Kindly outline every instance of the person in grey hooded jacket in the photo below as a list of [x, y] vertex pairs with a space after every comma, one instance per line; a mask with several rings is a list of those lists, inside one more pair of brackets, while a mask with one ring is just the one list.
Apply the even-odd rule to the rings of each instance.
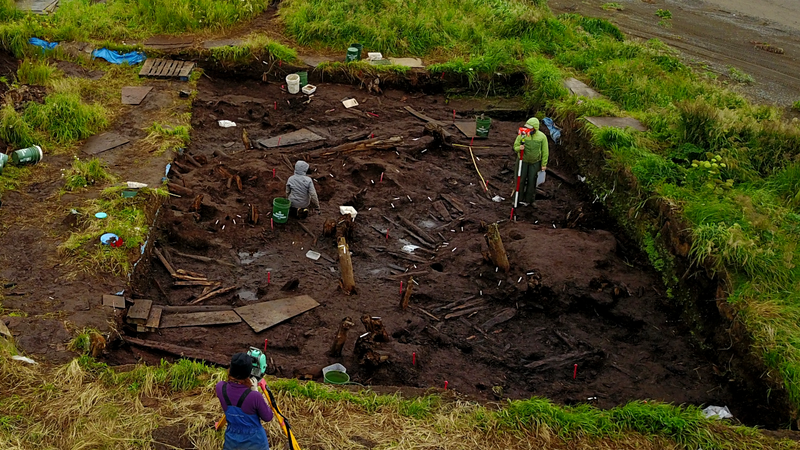
[[307, 216], [309, 206], [319, 210], [319, 202], [313, 180], [306, 175], [309, 168], [309, 164], [302, 160], [296, 161], [294, 174], [287, 180], [286, 187], [286, 194], [288, 199], [291, 203], [290, 215], [296, 215], [301, 218]]

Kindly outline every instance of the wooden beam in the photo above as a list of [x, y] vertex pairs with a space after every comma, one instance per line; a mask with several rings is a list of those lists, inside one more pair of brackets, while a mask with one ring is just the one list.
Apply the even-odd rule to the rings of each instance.
[[160, 342], [150, 340], [146, 340], [123, 336], [123, 340], [134, 345], [166, 352], [180, 357], [204, 361], [225, 367], [230, 366], [230, 359], [228, 356], [204, 350], [186, 347]]

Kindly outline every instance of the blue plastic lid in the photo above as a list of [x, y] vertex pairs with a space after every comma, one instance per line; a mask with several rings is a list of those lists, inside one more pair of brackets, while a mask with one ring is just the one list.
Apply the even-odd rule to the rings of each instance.
[[108, 217], [107, 213], [103, 212], [99, 212], [95, 214], [95, 217], [99, 219], [104, 219]]
[[116, 239], [115, 240], [120, 238], [115, 234], [113, 233], [105, 233], [100, 237], [101, 243], [108, 246], [112, 238]]

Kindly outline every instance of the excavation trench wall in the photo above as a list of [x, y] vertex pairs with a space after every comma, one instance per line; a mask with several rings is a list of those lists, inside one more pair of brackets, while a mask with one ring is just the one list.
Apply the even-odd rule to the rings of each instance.
[[[628, 237], [635, 241], [643, 253], [659, 268], [672, 301], [682, 312], [683, 320], [690, 325], [698, 344], [721, 373], [727, 374], [739, 384], [741, 392], [768, 400], [769, 409], [757, 413], [753, 411], [755, 417], [769, 418], [769, 427], [779, 427], [797, 419], [797, 410], [791, 403], [780, 379], [768, 376], [769, 371], [755, 348], [749, 332], [738, 318], [736, 308], [727, 301], [731, 283], [727, 273], [714, 271], [710, 260], [700, 264], [689, 258], [692, 245], [691, 226], [683, 219], [679, 208], [665, 199], [653, 196], [640, 188], [635, 176], [629, 171], [615, 171], [607, 167], [604, 149], [592, 145], [583, 127], [593, 126], [570, 115], [561, 118], [560, 123], [563, 128], [562, 138], [572, 160], [587, 179], [587, 185], [598, 199], [603, 199], [608, 211]], [[645, 245], [649, 241], [655, 244], [648, 252]]]

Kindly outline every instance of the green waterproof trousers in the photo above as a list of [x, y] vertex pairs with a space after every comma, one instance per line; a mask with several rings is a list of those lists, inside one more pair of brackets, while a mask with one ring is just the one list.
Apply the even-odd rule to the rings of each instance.
[[520, 188], [519, 197], [521, 201], [532, 205], [535, 201], [536, 191], [536, 183], [539, 171], [541, 171], [541, 161], [534, 163], [517, 162], [522, 164], [522, 168], [520, 180]]

